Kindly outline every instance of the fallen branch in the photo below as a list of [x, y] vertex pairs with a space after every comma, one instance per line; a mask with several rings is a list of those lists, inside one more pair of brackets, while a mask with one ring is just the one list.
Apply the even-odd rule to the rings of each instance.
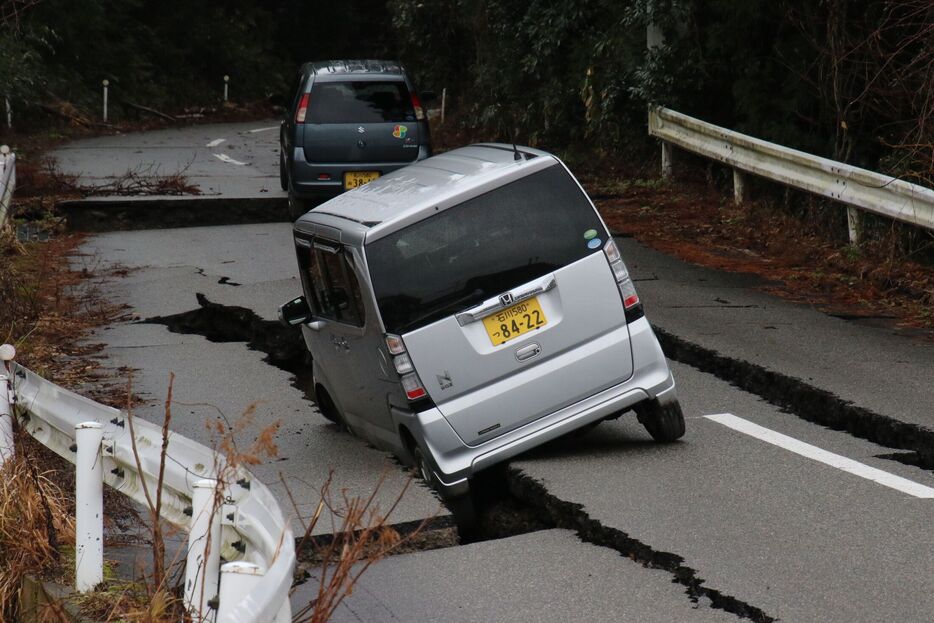
[[178, 121], [175, 117], [159, 111], [149, 107], [144, 106], [131, 102], [124, 100], [124, 104], [134, 109], [154, 115], [172, 122]]

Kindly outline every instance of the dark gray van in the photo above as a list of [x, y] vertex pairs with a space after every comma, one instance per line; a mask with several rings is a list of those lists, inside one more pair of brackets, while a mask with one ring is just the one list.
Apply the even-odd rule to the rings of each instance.
[[483, 144], [450, 151], [397, 171], [318, 206], [294, 223], [294, 238], [304, 295], [280, 307], [282, 321], [300, 325], [312, 357], [316, 396], [323, 415], [418, 467], [423, 477], [457, 508], [463, 508], [471, 477], [480, 470], [550, 440], [633, 409], [654, 440], [667, 443], [682, 436], [685, 429], [672, 375], [614, 241], [590, 200], [563, 163], [547, 152], [505, 145]]
[[288, 190], [290, 216], [295, 219], [313, 206], [314, 202], [360, 186], [390, 172], [431, 155], [429, 127], [423, 103], [434, 99], [434, 94], [427, 92], [420, 98], [403, 67], [398, 62], [373, 60], [345, 60], [307, 63], [301, 68], [291, 105], [280, 131], [280, 179], [283, 190]]

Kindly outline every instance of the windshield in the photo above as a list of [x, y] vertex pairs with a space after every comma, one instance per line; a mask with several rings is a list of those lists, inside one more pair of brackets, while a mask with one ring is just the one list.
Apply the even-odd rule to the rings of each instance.
[[314, 124], [369, 123], [415, 121], [415, 114], [410, 95], [405, 83], [401, 81], [376, 82], [372, 81], [344, 81], [316, 83], [311, 90], [306, 122]]
[[470, 307], [529, 281], [539, 278], [601, 249], [607, 238], [606, 230], [584, 194], [564, 168], [558, 164], [465, 202], [367, 245], [368, 266], [379, 308], [387, 330], [394, 333], [404, 333]]

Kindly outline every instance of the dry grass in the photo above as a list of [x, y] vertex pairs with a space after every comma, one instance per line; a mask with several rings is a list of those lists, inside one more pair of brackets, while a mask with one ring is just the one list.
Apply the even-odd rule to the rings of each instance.
[[[413, 531], [402, 536], [389, 523], [390, 517], [412, 483], [411, 476], [388, 509], [381, 509], [375, 500], [384, 484], [387, 473], [383, 473], [368, 498], [349, 496], [344, 489], [336, 498], [331, 491], [332, 471], [321, 489], [319, 503], [297, 546], [297, 552], [310, 549], [316, 565], [306, 577], [307, 581], [317, 583], [316, 597], [293, 613], [295, 623], [322, 623], [328, 620], [343, 600], [350, 595], [359, 579], [371, 566], [417, 537], [433, 518], [427, 518]], [[320, 540], [312, 536], [326, 509], [329, 513], [332, 523], [332, 534]], [[335, 517], [341, 518], [339, 524], [335, 526]], [[293, 507], [298, 514], [297, 506], [292, 498]]]
[[25, 443], [18, 443], [17, 456], [6, 461], [0, 469], [0, 613], [4, 620], [15, 620], [15, 613], [22, 577], [27, 574], [41, 576], [52, 573], [59, 567], [62, 547], [74, 546], [75, 534], [74, 510], [72, 496], [59, 486], [60, 476], [55, 470], [43, 470], [37, 466], [38, 462]]

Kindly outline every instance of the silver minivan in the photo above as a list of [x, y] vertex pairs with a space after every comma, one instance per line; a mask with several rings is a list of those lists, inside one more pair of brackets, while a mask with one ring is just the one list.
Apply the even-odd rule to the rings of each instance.
[[389, 174], [316, 207], [294, 223], [294, 238], [304, 295], [280, 306], [280, 319], [301, 328], [312, 357], [316, 399], [324, 416], [411, 464], [460, 513], [469, 514], [469, 480], [477, 472], [545, 442], [632, 409], [655, 441], [670, 442], [684, 435], [684, 420], [669, 367], [648, 321], [616, 244], [581, 186], [558, 158], [540, 150], [497, 144], [477, 144], [432, 157]]

